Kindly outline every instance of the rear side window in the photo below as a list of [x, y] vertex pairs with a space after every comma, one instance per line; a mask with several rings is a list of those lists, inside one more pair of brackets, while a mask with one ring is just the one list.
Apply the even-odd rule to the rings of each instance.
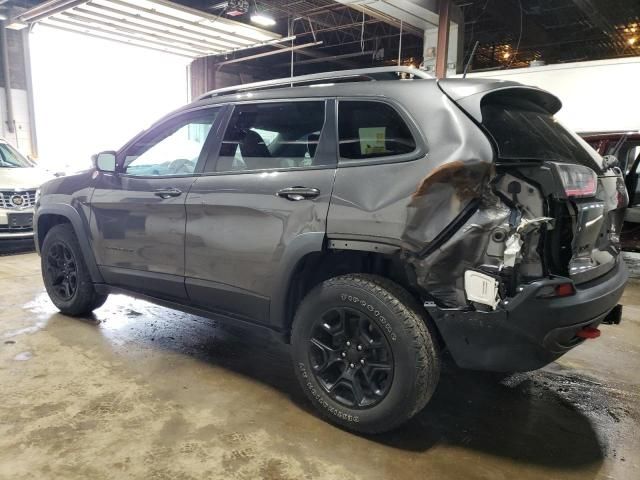
[[261, 170], [266, 169], [312, 167], [330, 162], [335, 164], [335, 159], [321, 158], [316, 153], [325, 119], [325, 101], [297, 101], [288, 102], [249, 104], [237, 105], [224, 135], [216, 170], [220, 172]]
[[410, 153], [416, 149], [416, 143], [406, 123], [394, 108], [387, 104], [381, 102], [367, 101], [339, 101], [338, 113], [339, 147], [340, 157], [348, 159], [365, 159], [399, 155]]
[[551, 160], [577, 163], [591, 167], [598, 166], [587, 144], [579, 140], [577, 136], [566, 129], [546, 110], [529, 100], [514, 98], [510, 97], [483, 103], [481, 107], [482, 115], [482, 123], [496, 142], [500, 159], [529, 160]]

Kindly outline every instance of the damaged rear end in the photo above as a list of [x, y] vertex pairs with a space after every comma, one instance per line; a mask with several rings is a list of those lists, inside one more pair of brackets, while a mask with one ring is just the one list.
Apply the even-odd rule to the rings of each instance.
[[[522, 371], [540, 368], [588, 338], [596, 337], [599, 323], [619, 323], [621, 311], [618, 302], [628, 277], [620, 255], [620, 231], [628, 199], [621, 171], [617, 167], [603, 164], [602, 158], [577, 136], [563, 127], [553, 116], [561, 107], [560, 101], [548, 92], [508, 82], [445, 80], [438, 83], [444, 94], [468, 116], [493, 145], [493, 166], [477, 176], [457, 217], [418, 253], [406, 258], [414, 267], [418, 284], [429, 296], [426, 305], [455, 361], [462, 367], [502, 371]], [[472, 166], [464, 165], [458, 169], [450, 164], [433, 175], [446, 171], [450, 182], [462, 182]]]

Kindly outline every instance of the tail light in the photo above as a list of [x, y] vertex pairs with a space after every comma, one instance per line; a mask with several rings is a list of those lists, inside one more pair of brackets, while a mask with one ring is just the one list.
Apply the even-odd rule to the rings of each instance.
[[570, 198], [577, 198], [592, 197], [596, 195], [598, 181], [596, 173], [590, 168], [581, 165], [563, 164], [555, 164], [557, 174], [562, 185], [566, 196]]

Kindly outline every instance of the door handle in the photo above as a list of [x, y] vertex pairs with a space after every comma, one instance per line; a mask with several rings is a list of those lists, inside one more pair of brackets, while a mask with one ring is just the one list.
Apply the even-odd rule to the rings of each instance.
[[316, 188], [301, 187], [297, 186], [298, 187], [290, 187], [284, 188], [278, 191], [276, 195], [282, 198], [285, 198], [292, 201], [298, 201], [306, 199], [310, 199], [318, 197], [320, 193], [320, 190]]
[[154, 191], [154, 195], [155, 195], [163, 199], [167, 199], [173, 197], [177, 197], [181, 195], [182, 191], [176, 188], [170, 188], [166, 189], [161, 189]]

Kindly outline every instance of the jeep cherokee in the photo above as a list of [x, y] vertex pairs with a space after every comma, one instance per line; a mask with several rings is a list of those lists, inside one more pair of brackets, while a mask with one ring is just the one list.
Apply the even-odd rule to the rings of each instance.
[[599, 324], [620, 322], [619, 301], [628, 276], [619, 254], [619, 233], [628, 197], [619, 168], [606, 166], [598, 154], [554, 118], [562, 102], [546, 91], [512, 82], [471, 79], [434, 80], [421, 71], [400, 67], [316, 75], [231, 87], [211, 92], [164, 118], [117, 151], [97, 154], [94, 169], [48, 182], [41, 189], [35, 224], [45, 286], [53, 303], [66, 315], [84, 315], [103, 304], [110, 292], [122, 292], [183, 311], [264, 328], [290, 343], [296, 374], [311, 402], [332, 422], [355, 431], [370, 433], [389, 430], [408, 420], [427, 404], [437, 385], [444, 352], [460, 367], [494, 371], [527, 371], [544, 366], [587, 339], [599, 336]]

